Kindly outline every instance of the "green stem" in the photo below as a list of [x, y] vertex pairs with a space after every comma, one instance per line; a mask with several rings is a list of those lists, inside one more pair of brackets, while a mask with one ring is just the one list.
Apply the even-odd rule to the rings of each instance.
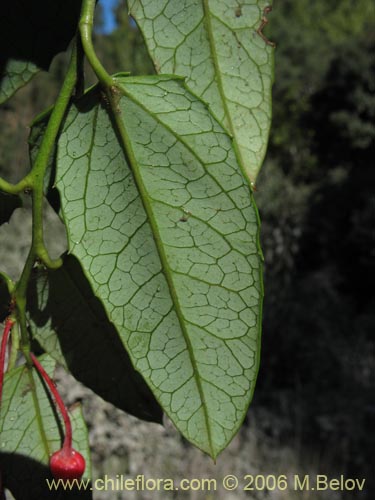
[[115, 81], [107, 72], [96, 55], [92, 40], [93, 23], [96, 0], [83, 0], [81, 15], [79, 23], [79, 28], [81, 36], [82, 44], [86, 57], [100, 82], [105, 87], [111, 87], [115, 85]]
[[1, 272], [0, 270], [0, 281], [2, 281], [6, 284], [9, 294], [11, 295], [14, 289], [15, 284], [14, 283], [12, 279], [4, 272]]
[[52, 111], [45, 133], [32, 170], [29, 175], [32, 176], [34, 191], [38, 186], [42, 192], [43, 188], [43, 181], [49, 158], [53, 150], [56, 138], [59, 130], [76, 83], [76, 74], [77, 58], [76, 43], [73, 48], [71, 58], [65, 78], [61, 89]]
[[62, 262], [60, 258], [55, 261], [50, 259], [44, 243], [43, 232], [43, 182], [49, 159], [53, 151], [58, 133], [76, 83], [77, 55], [75, 46], [72, 51], [71, 61], [70, 61], [66, 76], [52, 112], [39, 150], [32, 169], [25, 179], [29, 178], [32, 190], [32, 242], [26, 262], [20, 278], [15, 288], [14, 297], [18, 313], [21, 335], [21, 343], [23, 351], [26, 356], [29, 348], [29, 343], [26, 320], [26, 294], [29, 280], [36, 259], [40, 259], [47, 267], [57, 268]]
[[1, 178], [0, 179], [0, 191], [6, 192], [6, 193], [15, 195], [20, 193], [31, 188], [30, 182], [30, 180], [27, 176], [22, 179], [22, 180], [15, 184], [10, 183], [5, 180]]

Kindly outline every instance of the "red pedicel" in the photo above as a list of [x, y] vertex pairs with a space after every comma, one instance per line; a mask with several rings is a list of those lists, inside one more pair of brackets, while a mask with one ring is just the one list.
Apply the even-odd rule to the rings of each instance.
[[10, 333], [13, 325], [14, 325], [14, 320], [9, 317], [6, 319], [4, 331], [1, 343], [0, 354], [0, 406], [1, 404], [2, 394], [4, 374], [5, 370], [5, 360], [6, 350]]
[[54, 397], [54, 398], [63, 418], [65, 427], [65, 437], [63, 447], [52, 455], [49, 463], [51, 472], [55, 479], [80, 479], [85, 471], [85, 459], [81, 454], [72, 447], [72, 429], [69, 415], [64, 403], [55, 385], [33, 353], [30, 353], [31, 358], [35, 366], [47, 384]]

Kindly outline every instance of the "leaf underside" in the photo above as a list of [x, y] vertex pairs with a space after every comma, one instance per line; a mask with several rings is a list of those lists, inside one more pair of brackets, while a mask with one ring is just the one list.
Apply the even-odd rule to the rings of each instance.
[[[62, 430], [62, 423], [56, 413], [54, 405], [46, 388], [34, 368], [31, 373], [27, 367], [24, 365], [13, 370], [5, 375], [3, 395], [0, 414], [0, 420], [1, 424], [0, 465], [5, 484], [18, 498], [34, 499], [36, 495], [40, 494], [39, 498], [44, 498], [43, 494], [51, 494], [51, 498], [55, 498], [51, 492], [47, 490], [46, 478], [51, 478], [48, 467], [49, 455], [61, 448], [63, 435]], [[87, 430], [80, 408], [76, 407], [71, 413], [74, 441], [72, 445], [84, 455], [86, 462], [85, 477], [90, 477], [91, 471]], [[55, 361], [45, 354], [40, 360], [49, 375], [53, 376]], [[37, 409], [34, 401], [30, 376], [34, 380], [36, 389]], [[20, 462], [23, 464], [21, 475], [19, 471]], [[40, 413], [40, 423], [36, 414]]]
[[129, 4], [130, 12], [137, 22], [143, 34], [151, 57], [158, 73], [173, 74], [186, 77], [190, 89], [208, 103], [212, 112], [233, 137], [237, 148], [239, 162], [250, 181], [254, 182], [261, 167], [265, 155], [271, 120], [271, 90], [273, 79], [273, 47], [258, 31], [265, 16], [264, 12], [272, 3], [268, 0], [164, 0], [155, 2], [154, 0], [131, 0]]
[[116, 134], [113, 128], [114, 122], [96, 90], [89, 92], [68, 114], [58, 145], [56, 184], [60, 192], [62, 213], [68, 232], [70, 251], [78, 258], [95, 294], [102, 302], [136, 368], [142, 375], [165, 411], [186, 438], [213, 457], [223, 450], [241, 425], [253, 392], [258, 366], [262, 292], [262, 268], [258, 237], [258, 216], [248, 184], [241, 172], [230, 137], [201, 101], [189, 91], [182, 80], [168, 76], [131, 78], [118, 77], [118, 120]]

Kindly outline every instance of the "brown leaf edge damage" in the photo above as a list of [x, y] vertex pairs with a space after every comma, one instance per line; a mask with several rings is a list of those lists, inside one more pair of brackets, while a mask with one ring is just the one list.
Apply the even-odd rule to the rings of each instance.
[[272, 10], [272, 6], [266, 6], [263, 11], [263, 14], [261, 20], [260, 25], [256, 31], [259, 36], [264, 40], [266, 44], [271, 46], [275, 48], [276, 44], [268, 39], [263, 32], [263, 30], [267, 25], [269, 21], [267, 17], [266, 17]]

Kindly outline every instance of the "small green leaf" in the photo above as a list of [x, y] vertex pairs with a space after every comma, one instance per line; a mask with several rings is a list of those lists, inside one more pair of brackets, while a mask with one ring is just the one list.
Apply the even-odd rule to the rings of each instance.
[[[62, 447], [62, 423], [57, 416], [56, 410], [48, 391], [35, 369], [31, 371], [24, 364], [5, 375], [3, 395], [0, 413], [0, 434], [0, 465], [5, 485], [17, 498], [30, 499], [49, 497], [50, 492], [46, 483], [46, 478], [51, 478], [48, 467], [49, 455]], [[79, 406], [71, 413], [73, 432], [73, 446], [83, 454], [87, 465], [85, 473], [85, 477], [89, 478], [91, 473], [89, 449], [87, 430]], [[39, 359], [49, 375], [52, 377], [56, 362], [46, 355]], [[35, 394], [33, 390], [33, 381], [35, 385]]]
[[8, 222], [11, 216], [16, 209], [22, 206], [22, 199], [17, 195], [10, 195], [0, 191], [0, 225]]
[[15, 60], [11, 60], [6, 65], [3, 71], [3, 75], [0, 81], [0, 104], [4, 102], [14, 94], [18, 89], [26, 84], [39, 70], [39, 69], [34, 63]]
[[36, 270], [28, 291], [28, 317], [34, 337], [44, 350], [69, 370], [76, 378], [103, 398], [120, 408], [140, 418], [162, 423], [162, 412], [142, 378], [134, 369], [113, 325], [108, 319], [101, 303], [93, 294], [89, 284], [77, 260], [71, 255], [65, 257], [63, 266], [55, 271]]
[[155, 2], [154, 0], [131, 0], [129, 4], [130, 12], [136, 20], [145, 38], [149, 52], [158, 73], [166, 73], [184, 76], [190, 89], [209, 104], [212, 111], [234, 138], [238, 151], [238, 157], [241, 165], [249, 179], [254, 183], [261, 167], [266, 150], [271, 120], [271, 89], [273, 78], [273, 47], [257, 32], [261, 25], [265, 9], [270, 6], [270, 0], [164, 0]]
[[163, 408], [185, 437], [215, 458], [223, 450], [241, 425], [253, 393], [258, 367], [262, 293], [262, 266], [258, 238], [258, 216], [249, 186], [239, 168], [231, 139], [202, 102], [185, 87], [183, 80], [168, 76], [118, 78], [118, 103], [115, 111], [116, 131], [97, 90], [88, 93], [68, 114], [58, 145], [56, 183], [61, 195], [62, 212], [67, 227], [70, 250], [79, 260], [95, 293], [102, 301], [110, 320], [114, 323], [135, 367], [143, 376]]
[[26, 83], [41, 69], [47, 70], [54, 56], [58, 53], [65, 50], [76, 32], [81, 6], [81, 0], [35, 0], [31, 2], [27, 0], [18, 0], [14, 2], [3, 2], [0, 19], [0, 104], [8, 99], [12, 94]]

